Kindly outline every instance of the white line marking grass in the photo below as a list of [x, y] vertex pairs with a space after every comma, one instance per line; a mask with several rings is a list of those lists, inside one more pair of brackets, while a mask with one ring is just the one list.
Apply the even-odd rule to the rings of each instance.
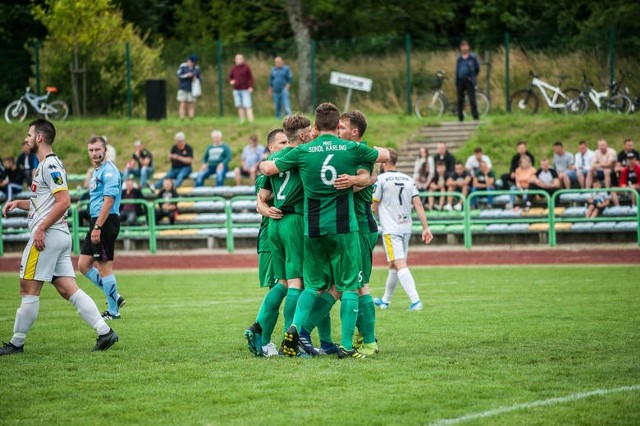
[[640, 390], [640, 385], [625, 386], [611, 389], [600, 389], [588, 392], [577, 393], [562, 397], [553, 398], [526, 403], [517, 404], [510, 406], [502, 407], [482, 412], [470, 414], [456, 418], [450, 419], [442, 419], [432, 423], [431, 426], [435, 426], [450, 425], [499, 415], [519, 410], [566, 403], [595, 396], [600, 396], [615, 393]]

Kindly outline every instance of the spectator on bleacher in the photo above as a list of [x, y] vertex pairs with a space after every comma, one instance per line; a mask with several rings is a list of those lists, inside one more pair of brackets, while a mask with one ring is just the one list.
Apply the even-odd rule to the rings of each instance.
[[629, 159], [628, 154], [631, 153], [635, 154], [636, 158], [640, 158], [640, 154], [634, 147], [632, 139], [625, 139], [623, 149], [618, 153], [616, 166], [615, 169], [616, 175], [619, 177], [622, 169], [627, 166], [628, 160]]
[[437, 153], [433, 157], [436, 164], [439, 162], [445, 162], [447, 176], [455, 171], [455, 166], [456, 160], [454, 156], [449, 152], [445, 143], [440, 141], [437, 145]]
[[465, 165], [465, 169], [468, 170], [471, 176], [475, 176], [480, 169], [480, 164], [483, 160], [486, 163], [489, 169], [492, 169], [492, 165], [491, 161], [489, 157], [483, 153], [482, 147], [476, 147], [473, 154], [467, 158]]
[[193, 156], [193, 149], [185, 140], [185, 134], [182, 132], [177, 132], [174, 138], [176, 144], [172, 147], [168, 158], [171, 163], [171, 167], [165, 176], [155, 183], [155, 189], [160, 189], [163, 184], [163, 180], [168, 179], [175, 180], [174, 188], [180, 187], [183, 182], [190, 174], [192, 170]]
[[178, 213], [177, 203], [171, 200], [178, 198], [178, 195], [172, 179], [168, 178], [164, 178], [162, 181], [162, 188], [157, 191], [156, 200], [163, 200], [163, 203], [158, 203], [155, 211], [155, 218], [156, 224], [160, 223], [165, 216], [169, 219], [170, 224], [174, 224]]
[[[574, 156], [564, 149], [562, 142], [558, 141], [553, 144], [554, 158], [554, 168], [558, 175], [561, 186], [567, 189], [570, 189], [572, 184], [570, 177], [571, 171], [575, 170], [574, 161]], [[575, 172], [573, 174], [575, 177]]]
[[593, 187], [594, 191], [590, 197], [587, 202], [586, 218], [594, 218], [601, 214], [610, 203], [610, 199], [609, 194], [605, 191], [601, 191], [602, 184], [600, 180], [596, 179], [593, 183]]
[[202, 165], [197, 175], [195, 184], [196, 188], [204, 185], [204, 181], [210, 176], [215, 173], [216, 177], [216, 186], [222, 186], [228, 170], [229, 162], [231, 159], [231, 151], [229, 145], [222, 141], [222, 132], [218, 130], [214, 130], [211, 134], [212, 143], [206, 149], [202, 161]]
[[[471, 192], [480, 191], [485, 191], [489, 192], [495, 190], [495, 176], [494, 172], [490, 169], [486, 162], [480, 160], [480, 165], [479, 169], [474, 176], [472, 185]], [[489, 208], [492, 206], [493, 198], [490, 194], [487, 197], [487, 203]], [[471, 201], [471, 206], [475, 208], [479, 199], [475, 196]]]
[[414, 163], [414, 169], [413, 176], [416, 186], [419, 191], [427, 191], [435, 175], [435, 165], [433, 157], [429, 157], [429, 150], [425, 147], [420, 147], [419, 154]]
[[[128, 203], [122, 202], [120, 206], [120, 223], [127, 226], [135, 225], [138, 217], [144, 215], [143, 205], [138, 203]], [[142, 193], [139, 189], [135, 187], [132, 176], [128, 176], [125, 181], [125, 188], [122, 192], [122, 196], [121, 200], [143, 200], [144, 198]]]
[[[449, 192], [454, 192], [461, 193], [465, 198], [468, 194], [470, 189], [472, 178], [468, 171], [465, 168], [462, 162], [458, 161], [455, 165], [453, 173], [449, 177], [447, 181], [447, 188]], [[444, 210], [451, 211], [453, 207], [457, 211], [461, 211], [463, 206], [463, 198], [456, 198], [457, 203], [453, 206], [454, 196], [448, 196], [447, 203], [444, 207]]]
[[[527, 191], [530, 187], [531, 180], [536, 177], [536, 170], [532, 165], [530, 157], [526, 155], [522, 155], [520, 158], [519, 167], [516, 168], [514, 172], [515, 184], [509, 189], [514, 190], [518, 190], [522, 192], [522, 202], [526, 210], [531, 206], [531, 202], [529, 201]], [[515, 206], [515, 196], [510, 194], [510, 202], [511, 206]]]
[[21, 148], [21, 152], [16, 161], [17, 165], [23, 176], [24, 181], [26, 184], [27, 188], [30, 188], [31, 186], [33, 175], [39, 163], [39, 161], [36, 154], [31, 152], [27, 143], [23, 141]]
[[518, 141], [516, 145], [516, 152], [511, 159], [509, 171], [501, 176], [503, 189], [508, 190], [512, 188], [513, 186], [517, 186], [516, 181], [515, 171], [520, 165], [521, 157], [525, 156], [529, 158], [530, 164], [532, 167], [535, 166], [535, 159], [532, 153], [527, 150], [526, 142], [522, 141]]
[[605, 188], [610, 188], [612, 183], [612, 178], [616, 162], [617, 162], [617, 155], [614, 149], [609, 147], [607, 143], [604, 139], [600, 139], [597, 144], [598, 148], [594, 154], [594, 161], [590, 173], [587, 174], [585, 187], [590, 188], [594, 179], [603, 180]]
[[[620, 187], [628, 187], [636, 189], [638, 191], [640, 191], [640, 164], [638, 164], [639, 155], [635, 153], [630, 151], [627, 154], [625, 167], [621, 170], [620, 175]], [[635, 196], [632, 192], [631, 197], [632, 205], [635, 206], [636, 204]]]
[[265, 151], [264, 147], [258, 143], [258, 138], [256, 134], [252, 134], [250, 137], [250, 144], [244, 147], [242, 154], [240, 167], [236, 167], [234, 170], [234, 177], [236, 185], [241, 185], [241, 177], [250, 177], [251, 181], [251, 186], [254, 186], [259, 162], [260, 162]]
[[[429, 187], [429, 192], [446, 192], [447, 188], [447, 181], [448, 175], [446, 171], [446, 164], [442, 161], [436, 162], [436, 169], [435, 176]], [[442, 210], [445, 200], [445, 196], [441, 194], [438, 198], [438, 204], [435, 208], [438, 210]], [[428, 198], [428, 204], [427, 206], [428, 210], [433, 210], [435, 201], [435, 196], [431, 195]]]
[[577, 182], [580, 188], [585, 188], [586, 178], [589, 174], [595, 160], [595, 155], [593, 151], [588, 148], [586, 141], [581, 140], [578, 145], [578, 151], [575, 155], [574, 163], [575, 169], [569, 172], [568, 172], [571, 182]]
[[16, 164], [13, 156], [7, 156], [3, 162], [0, 158], [0, 189], [6, 196], [8, 201], [13, 200], [14, 196], [22, 191], [23, 187], [23, 176]]
[[530, 189], [540, 189], [546, 191], [549, 195], [553, 195], [553, 193], [561, 187], [558, 173], [554, 169], [550, 167], [550, 162], [547, 158], [541, 159], [540, 167], [537, 171], [534, 178], [533, 177], [530, 183]]
[[127, 177], [132, 175], [140, 178], [139, 187], [141, 189], [146, 188], [148, 179], [153, 173], [153, 157], [151, 151], [146, 149], [142, 141], [138, 140], [134, 142], [134, 152], [131, 159], [128, 162], [123, 172], [123, 176]]

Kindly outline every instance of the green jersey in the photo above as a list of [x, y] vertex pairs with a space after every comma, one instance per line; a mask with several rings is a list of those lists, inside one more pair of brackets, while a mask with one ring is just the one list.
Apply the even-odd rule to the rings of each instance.
[[[269, 252], [271, 248], [270, 245], [268, 232], [269, 218], [265, 216], [262, 216], [261, 224], [259, 229], [257, 245], [257, 253], [265, 252]], [[256, 177], [255, 186], [256, 195], [261, 189], [265, 189], [265, 185], [267, 181], [267, 176], [261, 174]]]
[[[355, 212], [358, 222], [358, 227], [360, 232], [376, 232], [378, 229], [375, 219], [371, 210], [373, 191], [373, 186], [369, 186], [359, 191], [354, 193], [354, 206]], [[373, 172], [374, 163], [366, 163], [362, 165], [369, 173]], [[367, 146], [366, 141], [361, 141], [360, 143]]]
[[337, 190], [334, 186], [335, 179], [342, 174], [355, 175], [358, 169], [365, 168], [363, 164], [376, 162], [379, 152], [364, 145], [341, 139], [334, 135], [324, 134], [312, 141], [294, 148], [282, 157], [275, 160], [275, 164], [281, 172], [298, 169], [304, 189], [304, 202], [305, 236], [313, 237], [354, 232], [358, 232], [358, 223], [355, 215], [352, 188], [344, 190]]
[[[298, 171], [294, 169], [269, 177], [264, 188], [271, 190], [274, 196], [273, 206], [281, 210], [284, 214], [295, 213], [302, 215], [304, 208], [304, 192], [301, 179]], [[271, 155], [267, 159], [274, 160], [282, 157], [292, 150], [292, 147], [287, 147]]]

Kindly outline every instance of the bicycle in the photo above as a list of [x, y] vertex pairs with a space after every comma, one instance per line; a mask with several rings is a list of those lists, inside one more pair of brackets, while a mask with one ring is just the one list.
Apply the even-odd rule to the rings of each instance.
[[621, 71], [619, 72], [620, 78], [617, 87], [621, 90], [622, 94], [626, 96], [631, 102], [631, 107], [630, 112], [632, 113], [640, 111], [640, 95], [634, 96], [628, 86], [623, 85], [624, 79], [626, 77], [632, 77], [631, 73]]
[[45, 88], [46, 94], [39, 96], [31, 92], [29, 87], [26, 88], [25, 93], [20, 99], [12, 102], [6, 107], [4, 116], [7, 123], [11, 123], [13, 119], [21, 122], [25, 119], [28, 113], [28, 104], [38, 114], [44, 115], [47, 119], [56, 120], [64, 120], [68, 117], [69, 109], [66, 103], [60, 100], [56, 100], [49, 103], [47, 101], [51, 93], [56, 93], [58, 88], [49, 86]]
[[581, 112], [572, 108], [567, 109], [566, 106], [567, 101], [574, 100], [580, 97], [581, 91], [574, 88], [565, 89], [564, 92], [559, 88], [566, 76], [559, 76], [559, 81], [558, 86], [554, 86], [542, 80], [533, 71], [529, 71], [532, 78], [531, 85], [527, 88], [518, 90], [514, 92], [510, 99], [511, 112], [527, 112], [532, 114], [537, 112], [539, 105], [539, 99], [534, 90], [536, 88], [540, 91], [545, 101], [550, 109], [570, 113], [579, 113]]
[[[457, 114], [456, 105], [450, 103], [442, 88], [444, 81], [448, 79], [443, 70], [438, 70], [432, 80], [432, 87], [433, 91], [428, 92], [419, 96], [414, 103], [414, 108], [416, 116], [420, 119], [431, 117], [441, 117], [448, 109], [452, 114]], [[483, 93], [476, 89], [476, 103], [479, 116], [485, 116], [490, 111], [490, 103], [488, 97]], [[463, 109], [463, 114], [470, 115], [470, 104], [467, 96], [465, 96], [465, 101]]]
[[632, 101], [626, 95], [618, 94], [618, 84], [614, 80], [609, 88], [603, 91], [599, 92], [593, 87], [593, 83], [588, 78], [585, 72], [583, 75], [583, 80], [585, 87], [578, 98], [568, 101], [566, 107], [576, 113], [584, 113], [588, 111], [589, 107], [589, 99], [596, 108], [598, 112], [603, 111], [614, 112], [620, 114], [627, 114], [631, 111], [632, 105]]

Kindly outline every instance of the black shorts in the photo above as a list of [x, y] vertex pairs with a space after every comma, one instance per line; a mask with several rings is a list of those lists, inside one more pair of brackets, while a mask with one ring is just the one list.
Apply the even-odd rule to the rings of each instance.
[[249, 177], [250, 176], [250, 172], [242, 168], [239, 168], [241, 176], [245, 177]]
[[97, 218], [91, 218], [90, 227], [83, 242], [80, 254], [92, 256], [96, 261], [110, 261], [114, 260], [115, 243], [120, 231], [120, 223], [119, 216], [115, 214], [110, 214], [102, 227], [101, 233], [100, 244], [94, 245], [91, 241], [91, 234]]

